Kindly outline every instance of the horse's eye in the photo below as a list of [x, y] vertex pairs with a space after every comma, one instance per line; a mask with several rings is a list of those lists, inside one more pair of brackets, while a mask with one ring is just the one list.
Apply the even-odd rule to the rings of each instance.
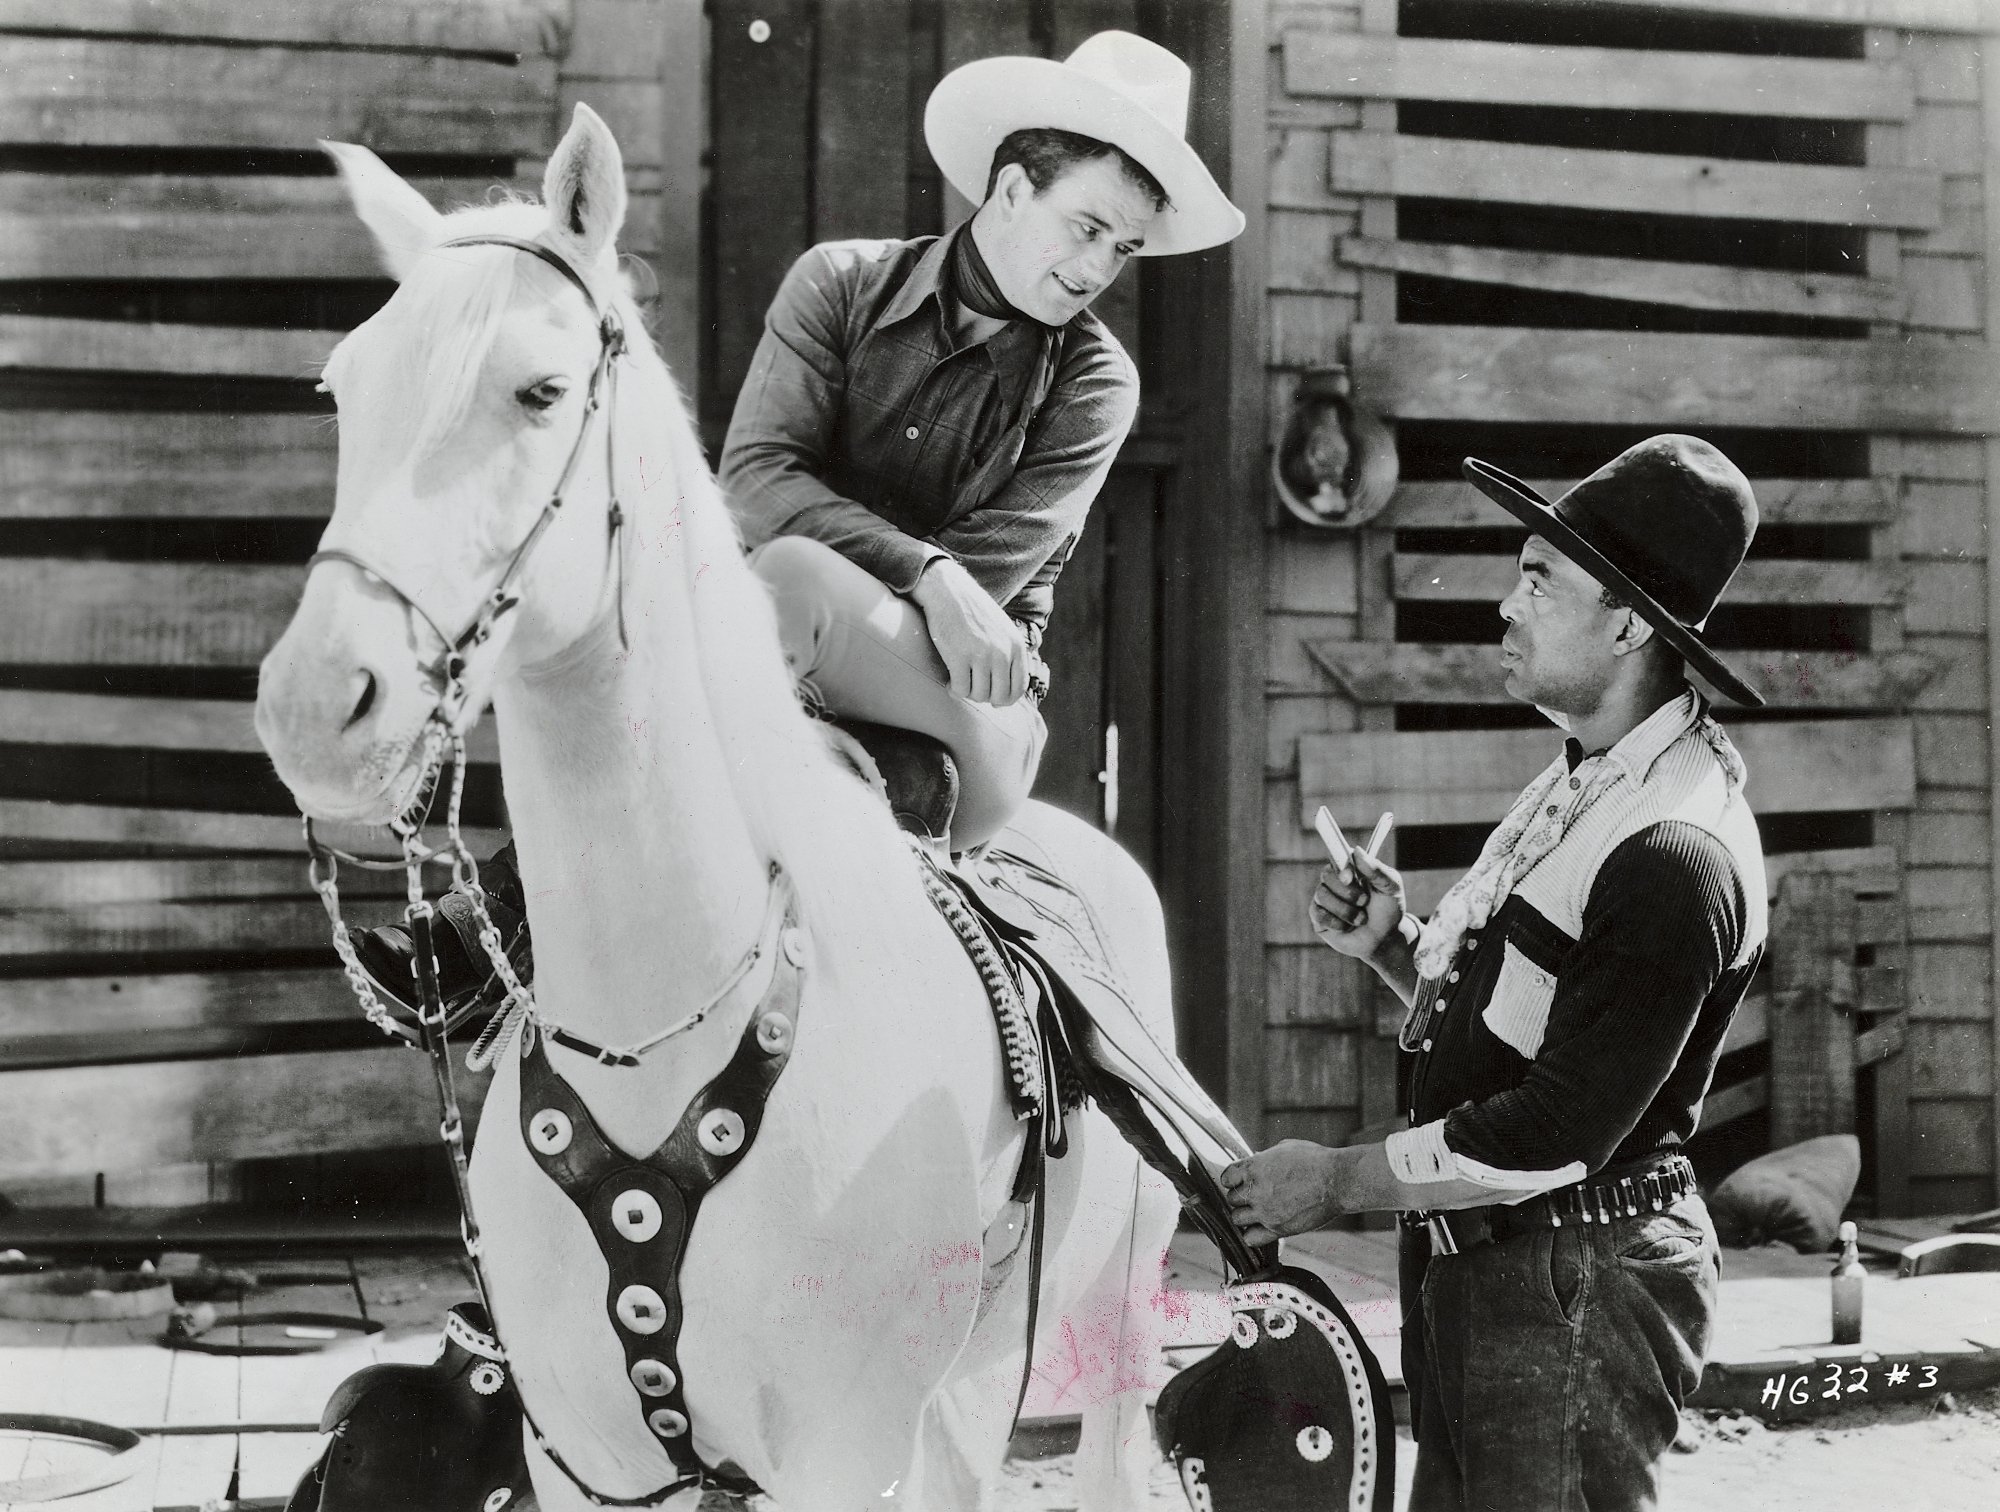
[[517, 395], [518, 402], [526, 409], [536, 412], [545, 412], [554, 407], [564, 396], [567, 388], [559, 379], [547, 379], [524, 388]]

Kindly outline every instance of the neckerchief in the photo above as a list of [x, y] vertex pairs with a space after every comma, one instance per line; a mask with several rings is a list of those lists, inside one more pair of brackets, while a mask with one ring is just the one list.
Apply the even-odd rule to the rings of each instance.
[[[1418, 973], [1428, 980], [1444, 978], [1465, 934], [1485, 926], [1498, 906], [1528, 873], [1559, 845], [1576, 821], [1621, 782], [1642, 783], [1654, 759], [1691, 731], [1700, 735], [1714, 753], [1723, 770], [1729, 791], [1736, 792], [1745, 780], [1745, 765], [1727, 736], [1709, 715], [1707, 704], [1690, 688], [1640, 723], [1609, 750], [1586, 758], [1572, 773], [1566, 755], [1559, 755], [1520, 795], [1485, 844], [1475, 865], [1448, 891], [1422, 930], [1414, 955]], [[1582, 780], [1582, 789], [1575, 803], [1550, 805], [1547, 797], [1557, 784], [1573, 774]]]

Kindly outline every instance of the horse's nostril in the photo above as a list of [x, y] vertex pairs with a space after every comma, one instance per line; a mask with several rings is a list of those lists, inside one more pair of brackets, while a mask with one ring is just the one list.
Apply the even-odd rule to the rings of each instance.
[[346, 728], [351, 728], [367, 716], [375, 700], [377, 691], [377, 680], [371, 672], [364, 671], [362, 675], [364, 680], [362, 691], [346, 723]]

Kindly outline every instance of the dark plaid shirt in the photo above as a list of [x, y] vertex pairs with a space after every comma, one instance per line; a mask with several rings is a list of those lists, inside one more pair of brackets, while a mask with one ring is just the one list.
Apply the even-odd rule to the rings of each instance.
[[812, 537], [838, 550], [897, 592], [908, 593], [927, 563], [943, 554], [956, 558], [1000, 605], [1037, 635], [1049, 616], [1053, 587], [1137, 410], [1137, 371], [1118, 342], [1088, 310], [1059, 330], [1026, 320], [1011, 322], [986, 341], [954, 348], [955, 301], [946, 286], [953, 237], [940, 238], [824, 243], [795, 262], [769, 308], [765, 330], [739, 395], [721, 459], [720, 477], [750, 547], [784, 534]]

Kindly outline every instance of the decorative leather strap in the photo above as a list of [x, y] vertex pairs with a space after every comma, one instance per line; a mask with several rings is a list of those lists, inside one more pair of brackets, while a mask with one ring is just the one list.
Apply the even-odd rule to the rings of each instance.
[[575, 1091], [550, 1063], [541, 1036], [524, 1027], [520, 1114], [522, 1139], [538, 1165], [582, 1211], [608, 1264], [606, 1307], [625, 1352], [629, 1377], [648, 1430], [684, 1476], [728, 1490], [754, 1493], [756, 1486], [740, 1473], [710, 1468], [697, 1455], [676, 1346], [685, 1316], [678, 1278], [702, 1198], [737, 1165], [755, 1140], [769, 1095], [790, 1056], [802, 994], [805, 940], [790, 912], [781, 929], [772, 980], [725, 1067], [696, 1095], [663, 1143], [645, 1157], [634, 1157], [608, 1141]]

